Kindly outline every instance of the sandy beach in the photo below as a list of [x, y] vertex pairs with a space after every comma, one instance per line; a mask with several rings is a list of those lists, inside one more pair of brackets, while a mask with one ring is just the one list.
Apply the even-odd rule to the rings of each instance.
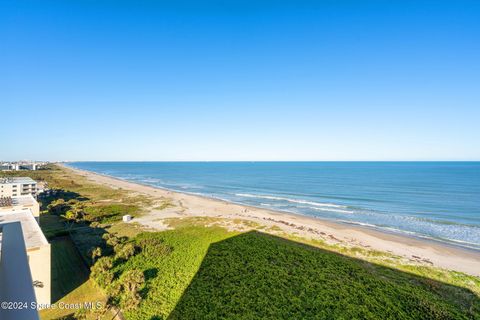
[[376, 250], [385, 252], [401, 257], [404, 262], [421, 265], [427, 265], [462, 272], [480, 277], [480, 252], [473, 250], [465, 249], [444, 243], [379, 231], [371, 228], [322, 220], [317, 218], [241, 205], [220, 200], [177, 192], [134, 183], [111, 177], [77, 169], [62, 165], [65, 168], [85, 177], [91, 181], [114, 188], [120, 188], [161, 200], [168, 199], [173, 205], [162, 210], [158, 210], [153, 208], [134, 221], [152, 229], [164, 230], [168, 226], [161, 221], [168, 218], [201, 217], [223, 218], [229, 220], [240, 219], [254, 222], [260, 225], [279, 228], [284, 232], [297, 236], [309, 239], [319, 239], [331, 244], [337, 244], [352, 247], [359, 247], [369, 250]]

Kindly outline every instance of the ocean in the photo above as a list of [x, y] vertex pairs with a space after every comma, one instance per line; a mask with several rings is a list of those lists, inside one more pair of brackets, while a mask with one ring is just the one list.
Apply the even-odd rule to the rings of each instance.
[[67, 165], [80, 169], [108, 175], [130, 181], [177, 191], [200, 195], [253, 206], [299, 214], [347, 223], [363, 225], [395, 232], [439, 240], [466, 247], [480, 249], [480, 162], [74, 162]]

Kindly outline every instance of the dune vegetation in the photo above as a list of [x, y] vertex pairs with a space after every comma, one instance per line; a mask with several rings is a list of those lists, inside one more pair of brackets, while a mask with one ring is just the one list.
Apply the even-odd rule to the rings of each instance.
[[45, 310], [40, 313], [43, 319], [75, 318], [80, 319], [110, 319], [119, 309], [126, 319], [463, 319], [480, 319], [480, 279], [460, 273], [408, 266], [393, 267], [350, 257], [354, 253], [337, 251], [320, 243], [309, 242], [287, 236], [281, 237], [262, 232], [254, 224], [248, 232], [229, 231], [202, 218], [171, 219], [167, 221], [172, 229], [160, 232], [143, 229], [137, 225], [120, 223], [121, 214], [139, 215], [150, 206], [162, 207], [148, 198], [132, 194], [127, 191], [97, 185], [60, 167], [51, 167], [46, 170], [19, 173], [48, 183], [49, 187], [57, 191], [41, 198], [42, 206], [41, 226], [52, 245], [53, 302], [102, 301], [106, 307], [100, 310]]
[[241, 233], [234, 233], [218, 227], [207, 227], [185, 223], [176, 229], [163, 232], [141, 233], [129, 241], [138, 249], [127, 261], [117, 257], [113, 261], [110, 271], [114, 280], [105, 286], [106, 293], [123, 282], [125, 274], [134, 270], [142, 270], [145, 279], [138, 293], [144, 297], [136, 308], [123, 312], [127, 319], [336, 319], [472, 319], [480, 315], [480, 301], [476, 295], [465, 289], [352, 258], [256, 231]]

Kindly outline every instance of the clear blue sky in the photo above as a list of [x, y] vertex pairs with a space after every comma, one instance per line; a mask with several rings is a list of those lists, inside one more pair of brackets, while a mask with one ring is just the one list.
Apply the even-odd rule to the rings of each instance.
[[8, 1], [0, 1], [0, 159], [93, 160], [480, 160], [480, 1], [474, 1], [191, 1]]

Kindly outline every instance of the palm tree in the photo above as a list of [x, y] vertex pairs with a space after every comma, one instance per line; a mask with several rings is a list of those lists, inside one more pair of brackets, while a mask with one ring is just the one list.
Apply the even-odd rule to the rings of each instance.
[[139, 294], [139, 289], [145, 282], [144, 274], [139, 270], [130, 270], [123, 274], [121, 281], [123, 289], [125, 295], [122, 302], [124, 308], [128, 310], [128, 309], [132, 309], [136, 307], [141, 302], [141, 298]]
[[97, 247], [92, 250], [91, 249], [91, 254], [92, 264], [96, 262], [95, 261], [97, 257], [101, 257], [102, 255], [102, 251], [100, 247]]
[[128, 243], [124, 245], [118, 245], [114, 248], [116, 252], [116, 258], [120, 258], [126, 260], [135, 254], [135, 247], [132, 243]]

